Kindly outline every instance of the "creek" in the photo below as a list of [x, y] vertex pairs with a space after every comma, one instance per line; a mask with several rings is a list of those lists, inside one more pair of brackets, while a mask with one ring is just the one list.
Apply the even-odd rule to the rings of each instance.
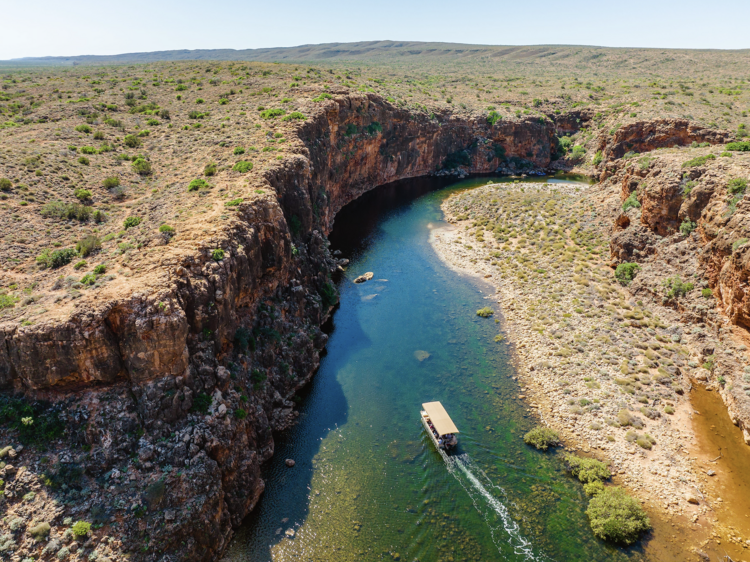
[[[592, 536], [585, 512], [588, 501], [579, 483], [567, 475], [558, 454], [539, 452], [523, 444], [522, 437], [537, 421], [519, 396], [512, 360], [512, 342], [494, 340], [502, 331], [502, 317], [495, 303], [486, 299], [494, 290], [458, 274], [441, 263], [429, 244], [430, 229], [445, 225], [439, 204], [453, 192], [508, 179], [482, 177], [462, 181], [428, 178], [409, 180], [380, 187], [348, 205], [337, 215], [330, 243], [352, 262], [338, 284], [342, 302], [333, 317], [327, 351], [316, 376], [301, 396], [299, 424], [276, 438], [276, 453], [264, 470], [267, 490], [234, 539], [224, 560], [255, 562], [303, 560], [333, 562], [395, 560], [428, 562], [505, 560], [618, 561], [647, 559], [642, 545], [624, 549], [606, 544]], [[458, 455], [446, 458], [435, 450], [420, 424], [420, 404], [439, 399], [460, 429]], [[478, 309], [495, 304], [495, 316], [484, 320], [475, 314]], [[371, 270], [373, 280], [357, 285], [351, 280]], [[293, 469], [285, 466], [285, 458], [297, 461]]]

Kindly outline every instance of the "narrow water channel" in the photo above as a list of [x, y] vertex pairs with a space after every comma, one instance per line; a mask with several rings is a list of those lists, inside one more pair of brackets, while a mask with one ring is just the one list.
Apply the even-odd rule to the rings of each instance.
[[[501, 323], [475, 315], [491, 291], [446, 268], [429, 245], [429, 230], [443, 224], [440, 203], [451, 193], [489, 182], [487, 177], [447, 184], [431, 178], [386, 185], [355, 201], [338, 215], [330, 241], [352, 262], [339, 285], [342, 306], [335, 312], [327, 353], [300, 405], [300, 423], [277, 439], [275, 456], [265, 470], [266, 492], [234, 540], [226, 559], [244, 562], [390, 560], [430, 562], [507, 560], [610, 561], [645, 559], [638, 547], [625, 550], [606, 545], [592, 536], [585, 514], [587, 499], [579, 485], [566, 475], [557, 456], [529, 449], [520, 438], [535, 422], [518, 395], [508, 342], [495, 342]], [[460, 430], [460, 455], [447, 462], [433, 447], [418, 421], [421, 402], [441, 400]], [[351, 281], [364, 272], [373, 271], [374, 279], [358, 286]], [[288, 469], [283, 460], [293, 458], [297, 465]]]

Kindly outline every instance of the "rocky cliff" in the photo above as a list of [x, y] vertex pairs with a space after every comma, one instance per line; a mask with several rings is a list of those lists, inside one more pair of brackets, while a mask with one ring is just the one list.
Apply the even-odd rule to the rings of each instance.
[[[13, 456], [21, 455], [22, 469], [5, 466], [7, 512], [15, 517], [53, 520], [68, 515], [95, 521], [111, 538], [108, 556], [115, 559], [127, 553], [135, 560], [213, 560], [221, 553], [244, 516], [254, 507], [264, 488], [259, 466], [273, 455], [273, 432], [294, 422], [294, 395], [314, 374], [327, 338], [319, 329], [337, 301], [333, 277], [341, 267], [329, 252], [326, 237], [341, 207], [377, 185], [444, 169], [488, 173], [504, 163], [522, 168], [548, 166], [554, 146], [554, 123], [538, 116], [489, 124], [484, 116], [461, 118], [451, 114], [410, 113], [373, 94], [337, 95], [314, 106], [309, 117], [293, 130], [294, 155], [254, 174], [249, 182], [262, 194], [238, 205], [237, 213], [220, 217], [219, 228], [196, 222], [190, 243], [151, 254], [135, 276], [78, 299], [74, 305], [46, 311], [37, 323], [8, 322], [0, 327], [0, 381], [3, 419], [30, 442], [46, 441], [45, 462], [35, 448], [14, 447]], [[47, 558], [30, 535], [19, 549]], [[31, 490], [39, 492], [31, 515], [22, 498]], [[20, 422], [24, 412], [33, 412], [34, 430]]]
[[[750, 340], [750, 304], [747, 287], [750, 270], [750, 252], [747, 244], [750, 231], [750, 207], [745, 195], [750, 174], [750, 153], [725, 150], [725, 147], [694, 146], [688, 149], [674, 149], [642, 154], [607, 166], [604, 185], [620, 192], [623, 209], [615, 221], [611, 243], [612, 266], [627, 262], [638, 264], [638, 270], [630, 286], [631, 291], [642, 296], [657, 299], [679, 311], [684, 321], [694, 324], [693, 332], [701, 344], [704, 363], [691, 365], [690, 377], [720, 391], [734, 423], [743, 429], [746, 442], [750, 445], [750, 366], [745, 353]], [[691, 127], [676, 126], [674, 131], [661, 131], [662, 138], [681, 138]], [[702, 132], [701, 136], [706, 144], [725, 137], [721, 132]]]

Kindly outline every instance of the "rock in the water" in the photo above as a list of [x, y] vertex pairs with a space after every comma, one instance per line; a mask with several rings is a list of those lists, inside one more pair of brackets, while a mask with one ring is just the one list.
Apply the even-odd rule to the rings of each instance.
[[295, 532], [294, 530], [290, 528], [285, 532], [285, 535], [290, 538], [294, 537], [295, 536]]
[[414, 353], [414, 357], [421, 362], [427, 359], [431, 356], [431, 354], [423, 350], [416, 350]]
[[296, 463], [293, 459], [286, 459], [285, 462], [288, 467], [294, 467]]
[[367, 281], [372, 279], [374, 275], [373, 272], [366, 272], [366, 273], [354, 279], [354, 283], [363, 283]]

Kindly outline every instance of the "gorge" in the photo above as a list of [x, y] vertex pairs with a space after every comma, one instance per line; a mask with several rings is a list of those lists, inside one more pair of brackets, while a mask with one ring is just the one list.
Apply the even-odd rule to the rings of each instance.
[[[235, 109], [229, 115], [240, 138], [228, 138], [217, 118], [210, 140], [191, 139], [199, 153], [181, 167], [167, 159], [178, 150], [180, 135], [200, 135], [199, 119], [155, 92], [150, 98], [164, 127], [138, 139], [138, 148], [151, 154], [154, 181], [104, 159], [107, 151], [100, 146], [91, 182], [66, 171], [88, 119], [97, 127], [116, 116], [122, 122], [107, 142], [127, 152], [120, 130], [144, 131], [145, 113], [123, 113], [86, 101], [57, 109], [61, 119], [2, 129], [3, 142], [40, 147], [22, 163], [1, 162], [16, 207], [1, 220], [8, 233], [24, 220], [42, 232], [52, 221], [39, 218], [42, 201], [30, 201], [21, 186], [48, 173], [62, 186], [72, 178], [108, 204], [101, 230], [106, 270], [92, 288], [72, 286], [76, 263], [39, 270], [28, 252], [3, 271], [3, 287], [12, 302], [0, 325], [0, 380], [3, 423], [8, 424], [5, 475], [6, 526], [84, 518], [99, 526], [102, 555], [114, 560], [216, 560], [225, 553], [236, 530], [266, 489], [260, 467], [274, 456], [276, 436], [297, 422], [296, 402], [318, 368], [329, 337], [322, 329], [338, 303], [337, 279], [348, 276], [345, 260], [331, 253], [329, 240], [338, 212], [370, 190], [400, 180], [444, 173], [446, 184], [454, 174], [520, 174], [576, 170], [601, 182], [590, 191], [601, 233], [612, 234], [611, 255], [598, 255], [606, 267], [638, 262], [641, 269], [627, 288], [638, 299], [662, 301], [664, 277], [696, 273], [717, 298], [713, 309], [698, 292], [667, 299], [686, 327], [702, 324], [704, 345], [695, 353], [712, 368], [682, 367], [679, 378], [716, 389], [749, 442], [750, 399], [744, 389], [747, 252], [743, 237], [747, 213], [743, 187], [727, 196], [726, 183], [749, 176], [747, 152], [729, 149], [734, 133], [673, 118], [633, 120], [610, 134], [608, 125], [585, 143], [586, 159], [575, 161], [558, 139], [600, 126], [596, 110], [575, 108], [524, 114], [481, 109], [403, 107], [380, 94], [327, 86], [295, 93], [293, 119], [261, 117], [257, 124]], [[283, 141], [284, 155], [269, 156], [245, 175], [232, 166], [249, 144]], [[510, 377], [505, 377], [501, 390], [521, 428], [529, 424]], [[29, 534], [15, 534], [16, 551], [47, 559], [54, 555]], [[119, 202], [100, 181], [116, 173], [132, 182], [132, 192]], [[262, 71], [242, 85], [276, 104]], [[426, 461], [411, 442], [392, 445], [394, 458]], [[511, 357], [484, 358], [478, 371], [509, 370]], [[520, 446], [513, 452], [527, 464], [542, 463], [546, 475], [557, 469]], [[613, 555], [590, 536], [581, 536], [597, 560]], [[586, 520], [570, 484], [561, 484], [579, 522]], [[217, 115], [228, 98], [238, 107], [242, 92], [215, 95]], [[174, 213], [185, 197], [199, 213]], [[123, 230], [108, 226], [136, 216], [140, 222]], [[541, 540], [536, 514], [525, 530]], [[190, 188], [195, 177], [208, 177], [209, 187]], [[716, 339], [730, 339], [732, 352], [720, 351]], [[203, 168], [217, 159], [221, 167], [214, 177]], [[622, 203], [635, 193], [638, 205], [623, 211]], [[177, 226], [173, 237], [158, 230], [164, 224]], [[524, 485], [511, 492], [547, 493]], [[474, 307], [476, 295], [455, 298]], [[694, 225], [686, 237], [679, 230], [685, 221]], [[479, 556], [488, 556], [489, 543], [477, 546]], [[732, 157], [708, 158], [718, 148]], [[54, 247], [51, 227], [43, 243]], [[54, 128], [62, 126], [66, 136], [55, 138]], [[486, 336], [487, 326], [469, 328]], [[54, 224], [78, 224], [68, 217]], [[685, 161], [704, 158], [686, 169]], [[442, 379], [429, 384], [460, 384]], [[435, 205], [430, 216], [440, 221]]]

